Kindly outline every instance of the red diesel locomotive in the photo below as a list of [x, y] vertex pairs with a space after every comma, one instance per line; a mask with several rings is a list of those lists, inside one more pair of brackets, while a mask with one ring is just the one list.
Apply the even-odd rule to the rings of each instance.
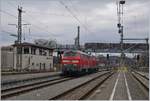
[[93, 56], [91, 56], [86, 53], [76, 50], [71, 50], [64, 52], [64, 54], [62, 56], [62, 61], [61, 59], [62, 67], [62, 73], [64, 74], [68, 74], [66, 75], [70, 74], [70, 75], [74, 74], [76, 75], [89, 73], [94, 72], [98, 70], [97, 65], [96, 58]]

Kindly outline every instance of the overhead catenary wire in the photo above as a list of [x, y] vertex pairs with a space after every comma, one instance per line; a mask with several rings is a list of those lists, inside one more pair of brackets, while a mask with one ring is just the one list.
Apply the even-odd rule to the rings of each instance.
[[[47, 33], [53, 34], [51, 35], [55, 37], [61, 36], [60, 35], [59, 33], [59, 35], [47, 30], [47, 28], [45, 27], [40, 27], [35, 24], [32, 24], [32, 26], [34, 26], [39, 29], [43, 30]], [[32, 20], [33, 20], [41, 24], [42, 25], [44, 24], [42, 23], [38, 20], [35, 19], [37, 18], [30, 16], [32, 15], [28, 14], [28, 13], [32, 11], [25, 11], [25, 15], [26, 15], [32, 18]], [[8, 0], [7, 3], [13, 7], [13, 8], [18, 9], [14, 4], [9, 2]], [[24, 22], [28, 22], [29, 21], [23, 20]], [[42, 13], [40, 12], [36, 12], [37, 13]], [[32, 13], [36, 13], [34, 12], [32, 12]], [[56, 15], [55, 13], [54, 15]], [[42, 14], [43, 16], [43, 13]]]
[[61, 13], [57, 13], [51, 12], [52, 13], [47, 12], [43, 12], [33, 11], [27, 11], [28, 13], [32, 13], [42, 15], [50, 15], [59, 16], [63, 17], [61, 16], [66, 17], [70, 17], [70, 15], [65, 14]]
[[67, 0], [70, 2], [71, 6], [75, 12], [76, 12], [79, 17], [79, 18], [82, 17], [83, 17], [85, 21], [83, 24], [86, 25], [86, 29], [87, 28], [86, 17], [88, 17], [83, 15], [81, 16], [81, 13], [80, 10], [76, 7], [75, 6], [72, 1], [73, 0]]
[[[61, 16], [70, 17], [70, 15], [64, 15], [63, 13], [61, 14], [55, 13], [57, 12], [53, 13], [55, 12], [51, 13], [42, 12], [34, 11], [29, 11], [25, 10], [29, 13], [31, 13], [43, 15], [43, 14], [46, 15], [44, 14], [48, 15]], [[16, 9], [17, 9], [17, 6], [12, 3], [8, 1], [6, 2], [12, 7]]]
[[[17, 34], [7, 31], [1, 28], [1, 32], [4, 32], [5, 33], [11, 35], [9, 36], [17, 37]], [[48, 36], [44, 36], [40, 35], [41, 36], [35, 35], [31, 35], [30, 33], [30, 37], [27, 38], [30, 39], [34, 39], [43, 37], [47, 37]], [[13, 16], [11, 17], [15, 17], [15, 18], [17, 17]], [[8, 14], [10, 13], [5, 13]], [[29, 30], [29, 32], [30, 32], [30, 31]], [[2, 34], [3, 34], [3, 33], [2, 33]]]
[[[44, 24], [42, 23], [41, 22], [37, 20], [33, 17], [30, 15], [26, 13], [26, 15], [30, 17], [35, 20], [42, 25]], [[48, 33], [53, 34], [51, 35], [55, 36], [55, 34], [43, 28], [42, 29], [44, 30]], [[38, 26], [36, 25], [32, 24], [35, 26]], [[40, 29], [41, 29], [41, 28], [40, 27]]]
[[[3, 29], [1, 29], [1, 32], [5, 32], [5, 33], [10, 35], [11, 36], [17, 37], [17, 34], [13, 33], [9, 31], [7, 31]], [[47, 36], [39, 35], [35, 35], [31, 34], [33, 35], [29, 35], [34, 38], [37, 37], [42, 38], [40, 37], [45, 37]]]
[[[52, 34], [51, 32], [47, 31], [44, 29], [38, 26], [39, 25], [32, 24], [32, 26], [38, 29], [41, 29], [43, 33], [44, 32], [50, 34]], [[3, 13], [8, 15], [16, 19], [18, 19], [18, 17], [6, 11], [2, 10], [0, 10], [0, 12], [4, 12]], [[31, 23], [25, 20], [21, 20], [26, 23]], [[55, 36], [57, 36], [56, 34]], [[55, 34], [53, 34], [53, 35], [54, 35]]]
[[17, 34], [12, 33], [4, 30], [2, 29], [1, 28], [1, 32], [4, 32], [10, 35], [11, 36], [13, 36], [17, 38]]
[[0, 12], [4, 13], [8, 15], [17, 19], [18, 19], [18, 17], [12, 14], [5, 11], [1, 9], [0, 8]]
[[[53, 33], [54, 32], [51, 32], [47, 30], [45, 29], [47, 28], [41, 27], [37, 26], [39, 25], [33, 24], [32, 25], [32, 26], [38, 28], [36, 29], [41, 29], [42, 32], [45, 32], [52, 35], [53, 36], [57, 37], [58, 35]], [[0, 11], [2, 12], [17, 19], [18, 19], [18, 17], [14, 15], [3, 10]], [[18, 9], [13, 3], [7, 2], [7, 3], [13, 7], [13, 8]], [[34, 20], [36, 19], [35, 18], [26, 13], [25, 14], [29, 16]], [[22, 21], [26, 23], [31, 23], [29, 21], [23, 20]], [[37, 20], [39, 24], [40, 23], [37, 19], [36, 22]], [[40, 24], [44, 25], [43, 24], [43, 23]], [[59, 36], [60, 36], [61, 35], [59, 35]]]
[[[80, 20], [70, 9], [70, 8], [67, 7], [69, 6], [65, 6], [65, 5], [62, 1], [63, 6], [64, 5], [68, 12], [70, 12], [71, 15], [80, 23], [87, 32], [91, 33], [91, 32]], [[32, 24], [32, 26], [38, 29], [41, 29], [42, 32], [52, 34], [54, 36], [59, 36], [61, 35], [57, 35], [51, 32], [44, 28], [43, 29], [43, 25], [42, 27], [38, 26], [40, 25]], [[18, 17], [6, 11], [2, 10], [1, 12], [2, 12], [8, 15], [17, 19], [18, 19]], [[25, 13], [25, 15], [26, 15], [33, 18], [33, 20], [37, 20], [29, 14]], [[10, 5], [16, 9], [18, 8], [11, 3], [9, 3]], [[22, 19], [23, 22], [30, 23], [29, 21], [23, 20]], [[42, 24], [42, 25], [44, 24], [38, 21], [38, 23]], [[61, 2], [61, 1], [60, 0], [60, 2]]]
[[83, 28], [91, 34], [92, 32], [81, 22], [78, 18], [70, 9], [63, 1], [59, 1], [61, 5], [62, 4], [66, 9], [72, 16], [74, 18], [79, 22], [79, 25], [80, 23], [82, 27], [83, 25]]
[[73, 0], [68, 0], [71, 4], [73, 9], [77, 14], [78, 12], [78, 16], [82, 13], [80, 12], [79, 11], [74, 5], [72, 1]]
[[[65, 6], [66, 9], [83, 26], [84, 29], [90, 33], [93, 33], [86, 27], [71, 10], [69, 9], [68, 6], [65, 5], [64, 2], [60, 1], [60, 3], [64, 6]], [[58, 36], [58, 35], [56, 35], [53, 33], [52, 32], [46, 30], [45, 28], [42, 28], [36, 25], [34, 25], [32, 24], [35, 27], [39, 29], [41, 29], [44, 30], [45, 32], [52, 34], [53, 36]], [[14, 4], [12, 4], [12, 3], [8, 2], [12, 7], [17, 8], [16, 6], [14, 6]], [[34, 18], [33, 17], [26, 13], [27, 16], [29, 16], [33, 18], [33, 20], [37, 20]], [[74, 8], [74, 10], [76, 10], [77, 11], [77, 9]], [[11, 16], [13, 16], [12, 13]], [[28, 22], [24, 20], [23, 21]], [[70, 1], [70, 2], [73, 3]], [[38, 21], [40, 23], [40, 22]], [[7, 14], [8, 14], [8, 13]], [[10, 14], [9, 14], [10, 15]], [[15, 17], [15, 16], [14, 16]], [[17, 17], [16, 17], [17, 18]], [[60, 35], [59, 35], [60, 36]]]

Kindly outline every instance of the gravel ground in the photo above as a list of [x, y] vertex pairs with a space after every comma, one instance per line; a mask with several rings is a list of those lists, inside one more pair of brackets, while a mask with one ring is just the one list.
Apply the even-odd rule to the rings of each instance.
[[149, 77], [149, 73], [143, 72], [136, 71], [139, 73], [147, 77], [148, 79]]
[[126, 73], [126, 75], [129, 87], [132, 99], [135, 100], [148, 100], [149, 98], [148, 97], [149, 95], [147, 91], [146, 92], [144, 88], [130, 73]]
[[73, 87], [78, 85], [91, 79], [97, 75], [99, 75], [106, 72], [105, 70], [104, 72], [100, 72], [93, 75], [81, 77], [80, 78], [76, 78], [76, 79], [64, 82], [58, 84], [43, 88], [32, 91], [30, 91], [30, 92], [15, 96], [9, 98], [6, 100], [46, 100], [59, 94]]
[[20, 75], [22, 74], [16, 75], [2, 75], [1, 78], [1, 83], [6, 82], [14, 81], [26, 79], [32, 78], [36, 78], [44, 76], [50, 76], [60, 74], [60, 72], [48, 72], [50, 73], [46, 72], [48, 73], [40, 73], [28, 74], [24, 74]]
[[118, 75], [118, 73], [116, 73], [113, 75], [100, 86], [96, 89], [98, 90], [96, 90], [86, 99], [89, 100], [109, 100], [111, 94], [113, 89], [114, 84], [115, 86], [116, 79]]
[[33, 83], [40, 82], [44, 81], [51, 80], [59, 78], [62, 78], [59, 76], [55, 76], [57, 77], [50, 77], [42, 79], [34, 80], [25, 82], [21, 82], [13, 84], [7, 85], [1, 85], [1, 89], [3, 90], [4, 89], [13, 88], [11, 87], [16, 87], [24, 85], [32, 84]]

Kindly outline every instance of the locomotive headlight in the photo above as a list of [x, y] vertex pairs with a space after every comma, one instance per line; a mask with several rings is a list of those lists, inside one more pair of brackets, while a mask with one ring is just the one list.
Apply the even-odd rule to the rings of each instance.
[[79, 61], [77, 60], [72, 60], [72, 63], [79, 63]]

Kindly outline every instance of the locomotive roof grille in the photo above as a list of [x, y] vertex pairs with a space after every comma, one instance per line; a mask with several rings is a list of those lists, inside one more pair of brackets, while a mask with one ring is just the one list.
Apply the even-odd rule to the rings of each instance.
[[[90, 54], [84, 53], [85, 52], [79, 51], [79, 50], [68, 50], [68, 51], [64, 52], [64, 56], [77, 56], [77, 53], [82, 54], [82, 55], [91, 56], [92, 58], [93, 56], [89, 55]], [[68, 54], [69, 52], [71, 52], [76, 54]], [[68, 55], [67, 54], [68, 54]]]

